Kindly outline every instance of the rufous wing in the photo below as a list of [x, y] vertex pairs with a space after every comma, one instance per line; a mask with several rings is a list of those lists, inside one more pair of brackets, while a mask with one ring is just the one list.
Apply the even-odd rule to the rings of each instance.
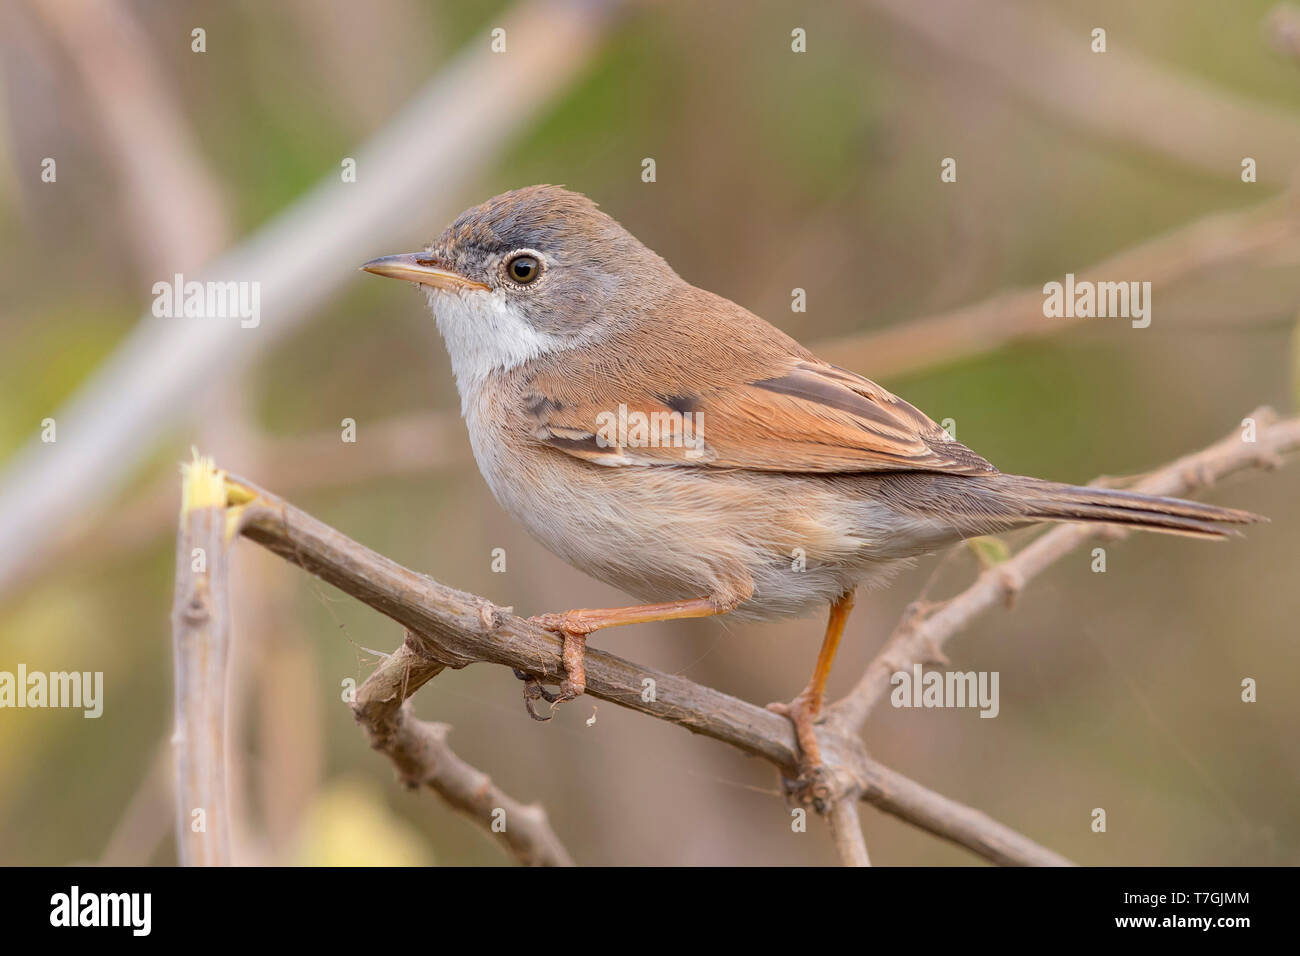
[[737, 381], [670, 394], [650, 394], [645, 387], [597, 387], [575, 399], [573, 387], [538, 376], [531, 380], [524, 407], [539, 440], [570, 455], [606, 466], [687, 466], [768, 471], [838, 473], [913, 470], [968, 474], [997, 473], [990, 463], [957, 441], [920, 411], [864, 377], [812, 359], [794, 357]]

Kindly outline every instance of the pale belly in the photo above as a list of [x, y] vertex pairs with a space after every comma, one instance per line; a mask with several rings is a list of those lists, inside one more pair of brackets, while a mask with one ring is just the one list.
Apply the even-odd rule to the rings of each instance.
[[733, 616], [752, 619], [794, 616], [820, 611], [850, 588], [881, 586], [912, 557], [956, 538], [861, 494], [852, 480], [695, 468], [647, 467], [606, 467], [579, 460], [516, 435], [514, 441], [483, 424], [479, 408], [467, 409], [471, 440], [479, 468], [500, 504], [549, 550], [586, 573], [647, 602], [706, 597], [742, 600]]

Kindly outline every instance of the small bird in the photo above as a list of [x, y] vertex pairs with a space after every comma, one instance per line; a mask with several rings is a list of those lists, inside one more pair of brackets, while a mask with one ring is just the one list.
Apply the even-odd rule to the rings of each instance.
[[866, 378], [824, 362], [779, 329], [727, 299], [693, 286], [587, 197], [557, 186], [539, 185], [506, 192], [464, 212], [424, 252], [380, 257], [361, 267], [371, 273], [418, 283], [424, 290], [449, 353], [476, 462], [499, 503], [548, 549], [583, 571], [650, 604], [545, 614], [531, 620], [562, 636], [565, 674], [555, 695], [526, 674], [525, 700], [531, 715], [538, 696], [554, 703], [583, 694], [585, 637], [605, 627], [727, 614], [750, 621], [799, 615], [830, 605], [829, 622], [810, 682], [790, 704], [771, 705], [792, 719], [805, 770], [821, 764], [815, 731], [833, 659], [858, 588], [877, 588], [914, 558], [969, 538], [1047, 521], [1096, 522], [1210, 538], [1225, 537], [1228, 525], [1262, 520], [1248, 512], [1182, 500], [1005, 475], [911, 405]]

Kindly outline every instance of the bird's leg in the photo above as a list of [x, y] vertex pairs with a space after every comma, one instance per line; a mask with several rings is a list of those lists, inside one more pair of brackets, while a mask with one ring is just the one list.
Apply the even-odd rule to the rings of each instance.
[[832, 603], [825, 634], [812, 677], [803, 691], [788, 704], [783, 703], [769, 704], [768, 709], [789, 717], [793, 724], [802, 759], [801, 764], [805, 775], [818, 769], [823, 764], [815, 734], [815, 726], [822, 711], [826, 686], [836, 651], [854, 603], [854, 591], [850, 590]]
[[529, 618], [530, 622], [560, 635], [562, 639], [562, 658], [565, 674], [556, 695], [542, 689], [539, 677], [516, 670], [516, 676], [525, 681], [524, 693], [526, 709], [535, 720], [550, 720], [537, 714], [532, 705], [539, 698], [553, 704], [573, 699], [584, 693], [586, 684], [584, 660], [587, 635], [597, 630], [617, 626], [713, 616], [732, 610], [737, 603], [716, 598], [700, 598], [688, 600], [605, 609], [576, 609], [564, 612], [544, 614]]

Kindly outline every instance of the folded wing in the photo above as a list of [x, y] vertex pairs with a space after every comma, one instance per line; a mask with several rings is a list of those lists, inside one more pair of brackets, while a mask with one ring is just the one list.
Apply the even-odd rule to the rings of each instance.
[[865, 378], [814, 359], [795, 357], [753, 370], [739, 380], [673, 394], [653, 394], [643, 387], [598, 388], [599, 394], [576, 395], [563, 382], [540, 375], [532, 378], [525, 406], [537, 439], [570, 455], [606, 466], [667, 466], [826, 473], [926, 471], [977, 475], [998, 472], [990, 463], [950, 437], [937, 423], [903, 400]]

